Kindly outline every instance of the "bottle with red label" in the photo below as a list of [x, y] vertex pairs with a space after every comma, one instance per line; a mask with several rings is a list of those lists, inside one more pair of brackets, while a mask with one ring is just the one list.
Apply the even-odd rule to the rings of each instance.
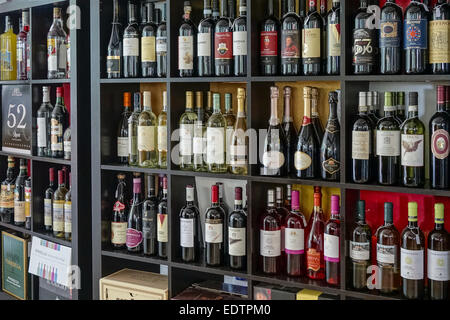
[[309, 221], [307, 229], [308, 231], [308, 235], [306, 241], [306, 258], [307, 276], [311, 279], [325, 279], [324, 264], [324, 227], [323, 212], [321, 206], [321, 187], [314, 187], [314, 207], [312, 215]]
[[131, 206], [128, 217], [128, 221], [126, 233], [126, 247], [129, 252], [137, 253], [142, 251], [143, 234], [142, 231], [142, 210], [141, 187], [141, 178], [133, 178], [133, 198]]
[[126, 185], [125, 178], [125, 174], [119, 173], [117, 176], [118, 182], [116, 191], [115, 196], [116, 201], [113, 208], [113, 213], [111, 221], [111, 243], [113, 247], [119, 249], [123, 249], [126, 247], [126, 243], [127, 219], [127, 206], [125, 196], [125, 191]]
[[302, 45], [301, 36], [301, 30], [303, 25], [303, 21], [301, 17], [299, 17], [295, 11], [295, 0], [288, 0], [288, 13], [282, 18], [281, 25], [281, 74], [285, 76], [300, 75], [300, 62]]
[[260, 71], [262, 76], [270, 76], [277, 75], [279, 71], [279, 40], [278, 36], [280, 29], [280, 22], [274, 14], [274, 0], [267, 0], [267, 17], [262, 24], [260, 34]]
[[214, 44], [215, 52], [215, 75], [220, 77], [227, 76], [231, 76], [233, 73], [233, 34], [232, 29], [231, 22], [229, 18], [227, 1], [221, 1], [221, 17], [217, 22], [215, 28]]
[[339, 202], [339, 195], [332, 195], [331, 200], [331, 217], [326, 224], [325, 228], [324, 237], [324, 254], [325, 266], [326, 280], [328, 284], [333, 285], [339, 285], [340, 281], [340, 224], [339, 213], [340, 209]]

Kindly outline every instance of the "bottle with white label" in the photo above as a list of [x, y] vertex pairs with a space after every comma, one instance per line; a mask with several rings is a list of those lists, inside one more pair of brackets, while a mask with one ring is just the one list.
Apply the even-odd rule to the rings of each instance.
[[206, 165], [206, 139], [205, 116], [205, 111], [203, 105], [203, 91], [196, 91], [196, 106], [197, 120], [194, 124], [193, 145], [193, 154], [194, 160], [193, 167], [194, 171], [198, 172], [202, 172], [207, 170]]
[[219, 188], [216, 184], [211, 187], [211, 206], [205, 211], [205, 237], [206, 253], [205, 257], [207, 266], [221, 266], [224, 261], [224, 238], [225, 232], [224, 228], [225, 224], [225, 211], [220, 207], [219, 198]]
[[128, 120], [131, 115], [131, 92], [124, 92], [123, 97], [123, 112], [121, 116], [118, 127], [117, 140], [117, 159], [120, 164], [127, 164], [128, 162], [129, 151], [128, 142], [129, 137], [128, 136]]
[[158, 159], [158, 167], [162, 169], [167, 168], [167, 91], [163, 91], [163, 107], [161, 112], [158, 117], [157, 137]]
[[178, 40], [178, 68], [180, 77], [194, 77], [196, 68], [195, 67], [196, 62], [195, 58], [196, 54], [196, 47], [197, 29], [191, 19], [191, 15], [192, 9], [190, 1], [184, 1], [184, 11], [183, 20], [181, 25], [179, 29]]
[[399, 170], [401, 149], [400, 142], [400, 124], [395, 117], [396, 107], [393, 103], [392, 92], [385, 92], [385, 96], [384, 117], [378, 121], [376, 135], [376, 151], [378, 166], [378, 183], [385, 185], [393, 185], [397, 184]]
[[139, 163], [138, 158], [138, 149], [137, 151], [138, 146], [137, 144], [139, 116], [141, 112], [141, 92], [134, 92], [134, 109], [132, 113], [128, 119], [128, 164], [131, 166], [138, 166]]
[[406, 299], [421, 299], [424, 294], [424, 283], [425, 274], [424, 270], [425, 262], [425, 239], [422, 230], [419, 228], [417, 216], [418, 206], [417, 202], [408, 202], [408, 225], [403, 231], [401, 237], [401, 246], [400, 260], [403, 294]]
[[50, 102], [50, 87], [44, 86], [42, 89], [43, 94], [43, 98], [42, 103], [40, 107], [37, 111], [36, 119], [37, 121], [37, 155], [41, 157], [51, 157], [51, 123], [50, 121], [53, 108], [52, 104]]
[[25, 182], [28, 176], [27, 169], [27, 163], [25, 159], [20, 159], [20, 170], [15, 182], [14, 199], [14, 225], [24, 227], [26, 219], [25, 210]]
[[66, 78], [67, 58], [67, 45], [66, 41], [67, 35], [63, 27], [63, 22], [61, 18], [61, 8], [55, 7], [53, 9], [53, 22], [51, 26], [47, 35], [47, 61], [48, 79], [59, 79]]
[[361, 290], [367, 287], [367, 268], [371, 262], [371, 245], [372, 233], [370, 227], [366, 222], [365, 217], [365, 201], [360, 199], [357, 203], [357, 214], [355, 226], [353, 227], [349, 250], [352, 263], [352, 287], [357, 290]]
[[199, 210], [194, 201], [195, 200], [194, 196], [195, 190], [193, 185], [186, 185], [186, 205], [181, 211], [179, 216], [180, 222], [180, 237], [181, 257], [184, 262], [195, 262], [198, 260], [202, 243], [202, 234], [200, 226], [200, 215]]
[[401, 126], [401, 174], [402, 184], [407, 187], [423, 187], [425, 182], [425, 127], [422, 121], [420, 121], [418, 114], [418, 92], [410, 92], [409, 97], [408, 118]]
[[128, 0], [128, 26], [125, 28], [123, 36], [123, 74], [125, 78], [134, 78], [139, 76], [140, 64], [140, 50], [139, 41], [140, 37], [139, 28], [137, 21], [136, 14], [136, 6], [137, 5]]
[[204, 0], [204, 8], [203, 13], [204, 17], [199, 24], [198, 28], [197, 43], [197, 48], [198, 74], [200, 77], [207, 76], [212, 76], [214, 71], [213, 67], [214, 65], [214, 27], [215, 23], [212, 16], [211, 0]]
[[213, 93], [213, 115], [208, 119], [206, 133], [207, 138], [206, 151], [206, 160], [209, 172], [216, 173], [227, 173], [225, 142], [226, 144], [226, 138], [225, 134], [226, 122], [221, 112], [220, 95], [219, 93]]
[[435, 226], [428, 236], [427, 264], [428, 268], [427, 273], [429, 297], [432, 300], [447, 300], [449, 292], [450, 270], [450, 234], [445, 230], [444, 223], [444, 206], [441, 202], [434, 205], [435, 213]]
[[229, 170], [231, 170], [230, 163], [231, 160], [230, 155], [230, 148], [232, 136], [233, 136], [234, 128], [236, 121], [236, 117], [234, 113], [233, 114], [232, 98], [232, 94], [230, 93], [226, 93], [224, 94], [225, 100], [225, 112], [223, 116], [225, 118], [226, 124], [225, 138], [226, 148], [226, 162]]
[[227, 147], [229, 147], [229, 158], [230, 162], [229, 171], [234, 174], [242, 175], [246, 175], [248, 171], [248, 157], [249, 139], [246, 134], [247, 128], [245, 109], [246, 93], [244, 88], [238, 88], [237, 98], [238, 102], [238, 109], [237, 116], [233, 130], [231, 136], [231, 138], [227, 144]]
[[230, 214], [228, 218], [228, 246], [229, 262], [229, 266], [233, 269], [245, 270], [246, 268], [247, 253], [246, 247], [247, 243], [246, 239], [247, 221], [247, 215], [243, 209], [242, 200], [242, 187], [235, 187], [235, 203], [234, 210]]
[[338, 286], [340, 282], [340, 219], [339, 214], [340, 208], [338, 195], [331, 195], [331, 216], [325, 226], [324, 235], [324, 249], [325, 271], [325, 276], [327, 283], [331, 285]]
[[186, 107], [185, 112], [181, 115], [179, 123], [180, 127], [180, 137], [179, 152], [180, 170], [193, 170], [193, 144], [194, 126], [197, 121], [197, 116], [193, 110], [193, 91], [186, 91]]
[[400, 287], [400, 272], [399, 267], [400, 263], [399, 258], [400, 235], [393, 223], [393, 204], [387, 201], [384, 205], [384, 224], [378, 228], [376, 233], [377, 245], [377, 249], [376, 257], [379, 275], [377, 279], [381, 283], [376, 283], [376, 288], [379, 288], [380, 292], [384, 294], [391, 294], [397, 292]]
[[53, 199], [53, 236], [59, 238], [65, 238], [64, 227], [65, 223], [64, 222], [64, 211], [65, 197], [68, 191], [65, 186], [64, 174], [62, 170], [58, 170], [58, 187], [54, 194]]
[[67, 127], [67, 122], [69, 115], [66, 108], [64, 103], [63, 92], [63, 87], [58, 87], [56, 91], [57, 98], [56, 103], [51, 115], [51, 156], [54, 158], [64, 158], [63, 139], [63, 135]]
[[139, 167], [157, 168], [158, 164], [158, 158], [157, 139], [158, 135], [157, 130], [158, 121], [156, 115], [153, 113], [151, 105], [151, 91], [144, 91], [143, 96], [143, 110], [139, 116], [138, 120], [137, 135], [137, 146]]
[[247, 76], [247, 0], [240, 0], [239, 7], [239, 17], [234, 20], [232, 30], [233, 28], [233, 49], [234, 71], [235, 76]]

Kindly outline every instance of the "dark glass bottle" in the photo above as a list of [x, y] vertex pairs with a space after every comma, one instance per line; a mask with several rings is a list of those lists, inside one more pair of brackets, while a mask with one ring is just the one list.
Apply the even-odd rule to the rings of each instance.
[[128, 1], [128, 26], [125, 28], [123, 38], [123, 74], [125, 78], [132, 78], [139, 77], [140, 63], [140, 54], [139, 41], [140, 37], [139, 28], [137, 21], [136, 14], [136, 5], [130, 1]]
[[448, 43], [450, 36], [449, 23], [450, 25], [450, 4], [445, 0], [438, 0], [432, 11], [431, 21], [429, 23], [429, 55], [431, 67], [434, 74], [450, 74], [450, 51], [448, 47]]
[[212, 0], [212, 17], [215, 22], [217, 22], [220, 17], [220, 11], [219, 4], [219, 0]]
[[205, 257], [207, 266], [219, 266], [223, 264], [224, 258], [224, 241], [225, 211], [220, 207], [219, 200], [219, 188], [216, 184], [211, 187], [211, 206], [205, 211], [205, 237], [206, 253]]
[[302, 44], [302, 52], [303, 74], [307, 76], [312, 76], [321, 74], [322, 70], [322, 60], [321, 56], [323, 51], [322, 44], [323, 46], [323, 27], [324, 21], [317, 8], [317, 0], [309, 0], [309, 13], [305, 20], [303, 25]]
[[153, 22], [154, 10], [154, 3], [150, 2], [144, 4], [144, 9], [147, 14], [147, 21], [144, 26], [142, 30], [141, 37], [141, 71], [142, 77], [156, 77], [157, 75], [156, 45], [156, 39], [158, 26]]
[[64, 158], [63, 143], [63, 134], [67, 128], [68, 117], [68, 113], [64, 103], [63, 92], [63, 87], [57, 87], [56, 93], [57, 97], [55, 106], [52, 111], [51, 118], [51, 154], [53, 158]]
[[376, 68], [376, 52], [378, 47], [376, 29], [372, 28], [368, 28], [368, 21], [372, 19], [373, 13], [367, 11], [367, 0], [360, 0], [360, 7], [356, 16], [355, 17], [355, 27], [353, 31], [353, 70], [354, 74], [371, 74], [375, 72]]
[[329, 118], [325, 129], [325, 133], [322, 141], [320, 154], [321, 170], [321, 175], [322, 179], [332, 181], [339, 181], [340, 179], [340, 126], [337, 114], [337, 110], [338, 96], [336, 91], [329, 92], [329, 106], [330, 104]]
[[267, 16], [263, 22], [261, 26], [260, 37], [260, 70], [262, 76], [270, 76], [277, 75], [279, 71], [279, 42], [280, 22], [274, 14], [274, 0], [267, 0]]
[[162, 7], [162, 20], [158, 27], [156, 34], [156, 43], [157, 77], [167, 77], [167, 66], [168, 62], [167, 57], [168, 46], [167, 41], [167, 35], [166, 14], [167, 16], [166, 7], [166, 3], [164, 3]]
[[287, 171], [288, 175], [292, 175], [295, 174], [294, 156], [296, 151], [297, 143], [297, 136], [298, 134], [296, 130], [295, 126], [293, 122], [293, 117], [291, 113], [291, 104], [292, 88], [288, 86], [284, 88], [284, 114], [282, 126], [285, 133], [287, 145], [287, 155], [286, 153]]
[[111, 243], [114, 249], [125, 249], [126, 245], [127, 216], [127, 212], [128, 208], [126, 197], [126, 189], [125, 174], [121, 173], [117, 174], [118, 182], [115, 195], [116, 200], [113, 208], [113, 212], [111, 220]]
[[334, 286], [338, 286], [340, 283], [340, 216], [339, 195], [331, 195], [331, 217], [327, 222], [325, 226], [324, 233], [324, 249], [325, 271], [325, 278], [327, 283]]
[[214, 31], [215, 23], [212, 17], [211, 0], [204, 0], [204, 9], [203, 11], [204, 17], [199, 24], [198, 28], [197, 41], [197, 51], [198, 55], [197, 59], [198, 71], [198, 75], [201, 77], [211, 77], [214, 73]]
[[319, 92], [318, 88], [312, 86], [311, 90], [311, 94], [312, 98], [311, 103], [311, 121], [314, 128], [319, 145], [321, 144], [325, 131], [324, 127], [320, 119], [318, 108], [319, 102]]
[[126, 233], [126, 244], [128, 252], [138, 253], [142, 251], [143, 234], [142, 231], [142, 211], [141, 188], [141, 178], [133, 178], [133, 198], [130, 210], [128, 216], [128, 223]]
[[150, 173], [147, 177], [147, 197], [142, 205], [142, 225], [143, 247], [143, 253], [146, 255], [156, 255], [157, 228], [157, 223], [158, 201], [155, 191], [155, 176]]
[[299, 191], [295, 190], [292, 193], [292, 204], [291, 211], [285, 220], [284, 226], [285, 226], [284, 236], [285, 236], [284, 240], [286, 256], [286, 274], [289, 276], [304, 276], [306, 271], [305, 250], [305, 235], [306, 221], [304, 215], [300, 210]]
[[375, 127], [376, 125], [380, 119], [379, 112], [378, 114], [379, 98], [379, 93], [375, 91], [369, 91], [371, 92], [367, 92], [367, 104], [369, 108], [369, 112], [368, 115], [369, 117], [372, 121]]
[[326, 70], [328, 75], [336, 75], [340, 74], [341, 43], [340, 22], [340, 0], [332, 0], [332, 9], [330, 9], [326, 18], [326, 41], [327, 39], [326, 48]]
[[215, 28], [214, 42], [215, 60], [215, 75], [219, 77], [230, 76], [233, 74], [233, 35], [231, 22], [229, 16], [227, 1], [221, 1], [221, 17], [217, 21]]
[[53, 220], [53, 197], [55, 190], [56, 192], [55, 175], [55, 169], [50, 167], [49, 172], [49, 185], [47, 189], [45, 190], [44, 199], [44, 227], [45, 231], [50, 232], [52, 232]]
[[53, 107], [50, 102], [50, 87], [46, 86], [42, 87], [43, 95], [42, 103], [38, 110], [36, 115], [37, 129], [37, 155], [41, 157], [51, 157], [51, 116], [53, 109]]
[[437, 86], [437, 110], [430, 120], [429, 125], [430, 147], [430, 171], [431, 187], [435, 189], [448, 189], [450, 186], [450, 171], [449, 164], [450, 166], [449, 149], [450, 137], [449, 133], [450, 129], [450, 115], [445, 110], [445, 86]]
[[[240, 0], [239, 9], [239, 17], [234, 20], [232, 28], [233, 32], [233, 54], [234, 76], [247, 76], [247, 0]], [[234, 0], [232, 1], [234, 4]]]
[[106, 70], [108, 78], [120, 78], [122, 73], [122, 50], [121, 25], [119, 21], [119, 13], [120, 9], [118, 0], [113, 0], [113, 17], [111, 33], [107, 51], [107, 55]]
[[281, 74], [285, 76], [299, 75], [300, 74], [301, 40], [301, 35], [300, 31], [303, 25], [303, 20], [295, 12], [295, 0], [288, 0], [288, 13], [283, 16], [281, 23]]
[[405, 72], [408, 74], [420, 74], [426, 72], [428, 61], [428, 26], [429, 14], [424, 5], [417, 0], [411, 0], [411, 2], [405, 10], [404, 23], [404, 38], [403, 42], [405, 58]]
[[163, 258], [167, 258], [168, 254], [168, 243], [169, 239], [168, 230], [168, 207], [167, 203], [168, 199], [167, 197], [168, 187], [167, 176], [162, 177], [163, 183], [162, 190], [163, 188], [162, 197], [158, 206], [158, 213], [157, 217], [158, 221], [157, 226], [158, 255], [159, 257]]
[[8, 168], [6, 172], [6, 179], [1, 183], [0, 198], [0, 214], [2, 222], [9, 223], [13, 222], [14, 214], [14, 207], [15, 179], [14, 175], [15, 159], [12, 157], [8, 157]]
[[247, 225], [247, 215], [243, 209], [242, 202], [242, 187], [235, 187], [235, 203], [234, 210], [230, 214], [228, 218], [228, 244], [229, 264], [230, 268], [242, 270], [246, 269], [247, 261], [246, 235]]
[[197, 35], [197, 31], [195, 26], [191, 19], [191, 15], [192, 9], [190, 1], [184, 1], [184, 11], [183, 20], [181, 25], [179, 29], [178, 44], [178, 68], [180, 77], [192, 77], [195, 75], [196, 65], [195, 67], [196, 62], [195, 59], [196, 53], [195, 46]]
[[120, 119], [118, 127], [117, 140], [117, 159], [120, 164], [127, 164], [128, 162], [129, 151], [128, 140], [129, 139], [128, 134], [129, 134], [128, 129], [128, 120], [132, 114], [130, 110], [131, 106], [131, 92], [124, 92], [123, 97], [123, 104], [124, 110]]
[[381, 74], [397, 74], [401, 71], [402, 65], [401, 61], [402, 53], [402, 27], [403, 17], [402, 8], [395, 3], [395, 0], [388, 0], [385, 4], [381, 11], [381, 16], [379, 37], [380, 53], [380, 70]]
[[181, 210], [179, 215], [180, 221], [180, 237], [181, 257], [184, 262], [196, 262], [199, 258], [200, 252], [199, 252], [203, 242], [202, 240], [202, 231], [200, 225], [200, 215], [199, 210], [195, 204], [194, 199], [194, 194], [195, 188], [191, 185], [186, 185], [186, 205]]

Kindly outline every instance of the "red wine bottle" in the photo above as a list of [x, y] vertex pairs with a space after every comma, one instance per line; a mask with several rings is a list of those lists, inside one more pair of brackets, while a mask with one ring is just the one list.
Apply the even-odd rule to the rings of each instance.
[[181, 257], [184, 262], [196, 262], [199, 257], [199, 251], [203, 242], [202, 240], [202, 234], [200, 224], [200, 215], [199, 210], [195, 204], [194, 199], [195, 188], [191, 185], [186, 185], [186, 205], [181, 210], [179, 215], [180, 221], [180, 237]]
[[405, 72], [408, 74], [420, 74], [426, 72], [428, 63], [428, 21], [429, 13], [425, 6], [417, 0], [411, 0], [411, 2], [405, 10], [404, 27], [404, 38], [403, 42], [405, 58]]
[[327, 49], [326, 56], [326, 70], [328, 75], [336, 75], [340, 74], [340, 67], [341, 45], [340, 20], [340, 0], [332, 0], [332, 8], [328, 13], [326, 19], [326, 37], [327, 41], [326, 48]]
[[156, 48], [156, 35], [158, 27], [153, 21], [154, 11], [155, 11], [154, 4], [155, 3], [149, 2], [144, 4], [144, 9], [147, 15], [147, 21], [144, 26], [141, 33], [142, 34], [141, 41], [141, 71], [142, 77], [156, 77], [157, 73]]
[[402, 54], [401, 39], [403, 15], [401, 7], [396, 4], [394, 0], [388, 0], [381, 11], [381, 16], [379, 37], [380, 53], [380, 70], [381, 74], [398, 74], [401, 70], [402, 65], [401, 61]]
[[162, 20], [158, 27], [156, 35], [156, 44], [157, 66], [157, 77], [167, 77], [167, 45], [168, 47], [167, 40], [166, 9], [166, 3], [163, 3], [162, 10]]
[[113, 213], [111, 221], [111, 243], [114, 248], [119, 249], [124, 249], [126, 246], [127, 218], [127, 202], [125, 198], [126, 190], [125, 174], [120, 173], [117, 175], [118, 181], [115, 196], [116, 201], [113, 207]]
[[212, 17], [211, 0], [204, 0], [204, 9], [203, 11], [204, 17], [199, 24], [198, 28], [197, 41], [197, 57], [198, 75], [201, 77], [208, 77], [213, 75], [214, 55], [214, 27], [215, 23]]
[[228, 244], [229, 264], [230, 268], [242, 270], [246, 269], [247, 250], [246, 245], [247, 215], [243, 209], [242, 202], [242, 187], [235, 187], [235, 204], [233, 212], [229, 215], [228, 220]]
[[155, 176], [151, 174], [147, 176], [147, 186], [148, 190], [147, 197], [142, 205], [142, 222], [143, 244], [143, 253], [146, 255], [156, 255], [157, 228], [157, 219], [158, 201], [155, 192]]
[[128, 0], [128, 26], [125, 28], [123, 38], [123, 74], [125, 78], [134, 78], [139, 76], [140, 64], [140, 53], [139, 42], [140, 34], [136, 16], [136, 5], [132, 2]]
[[321, 74], [322, 70], [322, 58], [321, 60], [322, 48], [323, 26], [324, 22], [322, 17], [317, 9], [317, 0], [309, 0], [309, 13], [303, 24], [302, 47], [303, 74], [307, 76], [311, 75], [312, 76]]
[[133, 198], [130, 210], [128, 216], [128, 222], [126, 234], [126, 241], [127, 251], [137, 253], [142, 251], [143, 234], [142, 231], [142, 211], [141, 188], [141, 178], [133, 178]]
[[306, 268], [305, 255], [305, 235], [306, 221], [304, 215], [300, 210], [299, 195], [299, 191], [295, 190], [292, 193], [292, 204], [291, 211], [285, 221], [285, 233], [284, 231], [285, 238], [286, 264], [286, 274], [289, 276], [301, 276], [305, 275]]
[[355, 17], [353, 35], [353, 70], [354, 74], [370, 74], [374, 73], [376, 64], [376, 51], [378, 47], [376, 33], [376, 29], [368, 27], [369, 22], [373, 17], [373, 13], [367, 11], [367, 0], [360, 0], [360, 7], [356, 16]]
[[214, 43], [215, 57], [215, 75], [219, 77], [231, 76], [233, 73], [233, 35], [231, 22], [229, 16], [227, 1], [221, 1], [221, 16], [218, 20], [215, 27]]
[[283, 16], [281, 23], [281, 74], [285, 76], [300, 75], [301, 39], [301, 35], [300, 31], [303, 25], [303, 21], [295, 12], [295, 0], [288, 0], [288, 13]]
[[288, 86], [284, 88], [284, 113], [283, 122], [282, 126], [285, 133], [287, 146], [286, 163], [287, 161], [287, 171], [288, 175], [295, 174], [294, 155], [296, 150], [297, 144], [297, 136], [298, 134], [294, 125], [291, 110], [291, 102], [292, 88]]
[[321, 146], [320, 154], [321, 170], [321, 175], [322, 179], [330, 181], [340, 181], [340, 176], [341, 165], [340, 162], [340, 126], [337, 114], [337, 110], [338, 96], [336, 91], [329, 92], [329, 116]]
[[224, 259], [224, 241], [225, 211], [220, 207], [219, 200], [219, 189], [217, 185], [213, 185], [211, 188], [211, 206], [205, 211], [205, 233], [206, 255], [206, 264], [209, 266], [222, 266]]
[[192, 9], [190, 1], [184, 1], [184, 11], [183, 20], [179, 29], [178, 42], [178, 65], [179, 73], [180, 77], [193, 77], [195, 74], [195, 63], [196, 63], [195, 59], [196, 53], [195, 46], [197, 35], [197, 31], [195, 26], [191, 19], [191, 15]]
[[280, 23], [274, 14], [274, 0], [267, 0], [267, 16], [261, 26], [260, 37], [260, 71], [262, 76], [270, 76], [277, 75], [279, 71], [279, 41]]
[[167, 175], [162, 178], [163, 181], [162, 190], [162, 198], [158, 204], [157, 223], [157, 232], [158, 254], [159, 258], [167, 258], [168, 254], [168, 244], [169, 240], [168, 221], [169, 220], [168, 213], [168, 207], [167, 200], [168, 186]]
[[340, 282], [340, 222], [339, 213], [340, 209], [339, 202], [339, 195], [332, 195], [331, 200], [331, 217], [326, 224], [325, 228], [324, 237], [324, 249], [325, 271], [326, 276], [325, 277], [328, 284], [337, 286]]
[[[234, 20], [232, 28], [233, 32], [233, 52], [234, 76], [247, 76], [247, 0], [240, 0], [239, 9], [239, 17]], [[234, 4], [234, 0], [232, 1]]]
[[447, 39], [447, 46], [450, 35], [449, 25], [450, 23], [450, 4], [445, 0], [438, 0], [432, 11], [431, 21], [429, 23], [430, 49], [429, 47], [430, 62], [433, 74], [450, 74], [450, 51], [447, 49], [442, 50], [442, 39]]

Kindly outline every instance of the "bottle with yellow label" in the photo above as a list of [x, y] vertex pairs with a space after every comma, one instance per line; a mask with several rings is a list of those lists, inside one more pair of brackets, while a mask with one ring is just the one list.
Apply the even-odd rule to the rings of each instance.
[[144, 91], [143, 96], [143, 103], [144, 109], [138, 118], [137, 135], [138, 163], [140, 167], [145, 167], [156, 168], [158, 165], [157, 133], [158, 121], [156, 115], [152, 112], [151, 101], [151, 91]]
[[53, 203], [53, 236], [60, 238], [65, 238], [64, 227], [65, 226], [64, 219], [64, 210], [66, 195], [68, 191], [65, 186], [64, 181], [64, 176], [62, 170], [58, 170], [58, 187], [54, 194]]
[[16, 50], [16, 46], [17, 36], [13, 33], [13, 28], [10, 17], [6, 15], [5, 20], [5, 32], [0, 36], [1, 50], [1, 80], [17, 80], [17, 72], [16, 57], [17, 59]]

